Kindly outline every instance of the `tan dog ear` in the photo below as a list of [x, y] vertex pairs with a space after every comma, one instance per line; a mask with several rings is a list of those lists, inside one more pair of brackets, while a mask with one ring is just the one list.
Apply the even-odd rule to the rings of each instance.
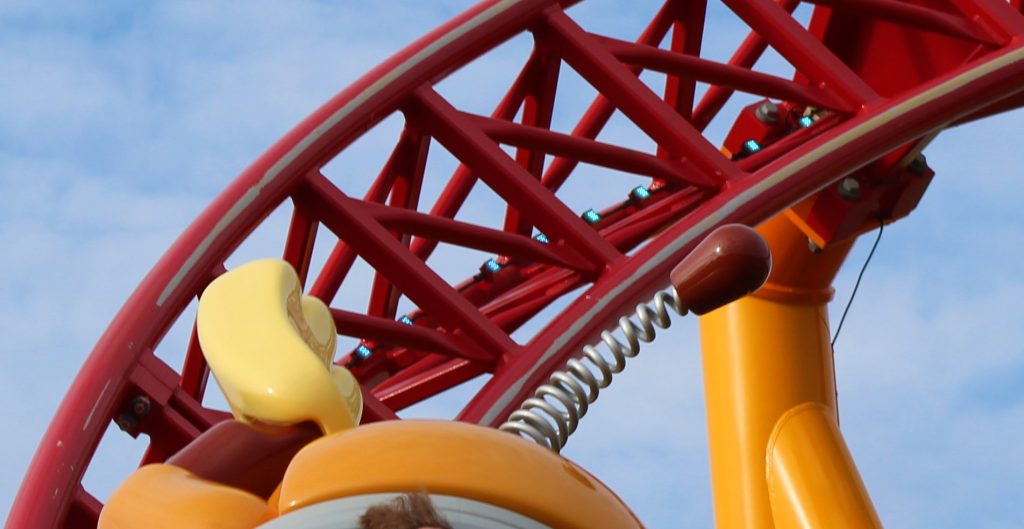
[[298, 276], [286, 261], [267, 259], [248, 263], [224, 274], [210, 284], [200, 298], [197, 321], [199, 338], [205, 356], [236, 418], [244, 422], [258, 421], [273, 424], [294, 424], [306, 421], [316, 422], [326, 434], [356, 426], [361, 414], [362, 401], [358, 383], [344, 368], [332, 365], [336, 341], [336, 330], [328, 308], [320, 299], [302, 295]]

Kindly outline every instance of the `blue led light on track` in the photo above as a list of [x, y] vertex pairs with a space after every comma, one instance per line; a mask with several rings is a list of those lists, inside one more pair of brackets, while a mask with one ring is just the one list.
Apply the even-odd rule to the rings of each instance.
[[811, 126], [814, 122], [813, 118], [809, 116], [804, 116], [800, 118], [799, 118], [798, 122], [799, 126], [805, 128]]
[[591, 225], [595, 224], [600, 221], [601, 217], [600, 214], [593, 209], [589, 209], [581, 215], [581, 218]]
[[355, 349], [355, 354], [359, 359], [364, 360], [368, 358], [372, 355], [372, 350], [366, 346], [360, 343]]
[[498, 272], [501, 268], [501, 264], [494, 259], [488, 259], [481, 267], [482, 270], [493, 274]]
[[412, 319], [405, 315], [403, 315], [398, 321], [403, 324], [408, 325], [413, 325], [414, 323]]
[[631, 190], [630, 195], [629, 195], [631, 199], [640, 201], [645, 200], [651, 196], [650, 191], [646, 187], [642, 186], [637, 186]]
[[748, 154], [752, 154], [757, 152], [761, 150], [761, 146], [756, 140], [751, 139], [744, 142], [742, 147], [743, 151]]
[[549, 240], [547, 236], [542, 233], [537, 233], [533, 238], [537, 241], [543, 244], [548, 244]]

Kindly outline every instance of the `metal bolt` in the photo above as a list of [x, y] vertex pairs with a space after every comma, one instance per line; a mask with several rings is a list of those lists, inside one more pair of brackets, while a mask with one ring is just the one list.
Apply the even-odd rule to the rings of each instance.
[[130, 432], [138, 423], [138, 419], [132, 414], [128, 412], [122, 412], [115, 421], [120, 430], [126, 432]]
[[150, 399], [145, 396], [137, 396], [132, 400], [131, 407], [132, 413], [136, 416], [140, 418], [144, 417], [150, 413], [152, 407]]
[[861, 188], [858, 180], [852, 177], [845, 177], [837, 184], [837, 192], [842, 198], [848, 201], [856, 201], [860, 199], [861, 195]]
[[925, 156], [923, 154], [919, 154], [907, 167], [909, 171], [913, 173], [918, 175], [922, 175], [926, 173], [928, 169], [928, 167]]
[[137, 426], [140, 420], [151, 412], [152, 408], [151, 400], [146, 396], [140, 395], [133, 398], [129, 404], [123, 408], [121, 412], [115, 420], [115, 422], [122, 431], [130, 432]]
[[766, 101], [755, 109], [755, 117], [760, 121], [764, 123], [770, 124], [777, 123], [779, 115], [777, 105], [770, 101]]

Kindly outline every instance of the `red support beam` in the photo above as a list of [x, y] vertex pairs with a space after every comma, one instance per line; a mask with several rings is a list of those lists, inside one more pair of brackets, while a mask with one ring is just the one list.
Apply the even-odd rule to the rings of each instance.
[[422, 373], [438, 366], [452, 360], [451, 355], [435, 354], [426, 354], [410, 363], [372, 388], [377, 392], [382, 392], [391, 387], [417, 376]]
[[[193, 321], [192, 329], [179, 381], [179, 387], [198, 401], [202, 401], [206, 388], [210, 371], [208, 366], [199, 341], [196, 322]], [[221, 264], [210, 273], [210, 282], [226, 272], [226, 268]], [[205, 286], [200, 290], [205, 290]]]
[[604, 267], [623, 258], [622, 254], [618, 252], [539, 182], [519, 166], [502, 149], [471, 121], [430, 88], [424, 87], [417, 91], [415, 100], [405, 111], [411, 122], [436, 139], [463, 163], [469, 167], [511, 206], [521, 212], [528, 212], [527, 218], [554, 241], [564, 241], [574, 250]]
[[[353, 265], [356, 257], [355, 251], [343, 241], [339, 239], [333, 248], [324, 266], [312, 287], [308, 289], [309, 294], [319, 298], [328, 304], [332, 302], [341, 284]], [[398, 172], [394, 170], [394, 166], [402, 159], [410, 148], [414, 148], [413, 138], [403, 132], [384, 165], [364, 196], [364, 201], [382, 203], [389, 195], [394, 187]]]
[[292, 215], [286, 239], [283, 255], [283, 259], [291, 264], [298, 276], [301, 284], [305, 285], [309, 269], [318, 226], [318, 222], [296, 204], [293, 208]]
[[309, 294], [318, 298], [329, 304], [333, 301], [336, 294], [355, 261], [357, 255], [354, 249], [343, 241], [339, 240], [332, 249], [326, 261], [324, 266], [313, 285], [309, 290]]
[[668, 74], [675, 78], [685, 78], [739, 91], [846, 113], [852, 113], [854, 108], [827, 91], [814, 86], [797, 83], [790, 80], [740, 67], [663, 50], [655, 47], [639, 45], [619, 40], [601, 37], [601, 41], [609, 51], [619, 59], [628, 64]]
[[1024, 35], [1024, 16], [1005, 0], [951, 0], [951, 3], [967, 17], [976, 21], [985, 27], [1002, 42], [1008, 43], [1010, 39]]
[[[678, 4], [674, 12], [674, 21], [672, 25], [672, 36], [670, 44], [670, 49], [672, 53], [693, 57], [699, 57], [703, 39], [703, 34], [706, 15], [706, 0], [693, 0], [688, 2]], [[694, 101], [696, 79], [692, 76], [670, 74], [666, 76], [665, 99], [666, 103], [677, 111], [686, 120], [691, 119]], [[668, 154], [661, 151], [660, 156]]]
[[839, 115], [831, 115], [816, 121], [813, 127], [807, 127], [799, 129], [753, 154], [738, 161], [737, 164], [745, 170], [751, 173], [760, 169], [781, 156], [818, 136], [823, 135], [843, 121]]
[[546, 307], [553, 301], [573, 290], [587, 283], [580, 275], [571, 273], [563, 270], [549, 269], [538, 274], [536, 278], [527, 285], [498, 297], [482, 309], [486, 315], [504, 328], [514, 329], [519, 327]]
[[[399, 154], [391, 169], [396, 178], [388, 201], [392, 207], [415, 211], [418, 205], [430, 142], [429, 138], [405, 129], [399, 144], [407, 146]], [[375, 272], [369, 301], [368, 314], [394, 319], [401, 294], [388, 279], [378, 272]], [[396, 237], [406, 246], [410, 245], [411, 237], [406, 233], [394, 231]]]
[[345, 195], [317, 171], [308, 175], [307, 185], [310, 192], [304, 197], [319, 215], [322, 222], [354, 248], [372, 267], [382, 273], [414, 303], [451, 332], [462, 332], [492, 354], [494, 358], [520, 347], [507, 334], [481, 314], [468, 300], [455, 290], [376, 221], [361, 214], [359, 209], [353, 207]]
[[545, 30], [539, 30], [545, 39], [550, 39], [550, 46], [562, 55], [563, 59], [594, 86], [674, 159], [685, 157], [709, 177], [721, 181], [734, 180], [740, 178], [741, 172], [688, 122], [637, 78], [635, 74], [559, 9], [547, 10]]
[[[542, 51], [539, 47], [535, 47], [533, 54], [537, 56], [535, 61], [537, 72], [527, 87], [523, 104], [521, 123], [526, 126], [546, 129], [550, 128], [561, 62], [558, 57]], [[546, 152], [531, 148], [521, 147], [516, 150], [515, 161], [539, 181], [542, 176]], [[532, 231], [530, 223], [526, 221], [518, 211], [511, 207], [507, 210], [504, 230], [530, 236]]]
[[361, 424], [368, 424], [381, 421], [390, 420], [400, 420], [399, 416], [394, 412], [392, 408], [385, 404], [370, 391], [366, 388], [362, 386], [363, 406], [363, 412], [361, 420]]
[[635, 150], [539, 128], [528, 127], [505, 121], [495, 120], [469, 114], [464, 114], [489, 136], [499, 143], [516, 146], [527, 146], [533, 149], [580, 161], [629, 173], [644, 175], [680, 184], [704, 187], [718, 187], [719, 182], [706, 177], [693, 165], [683, 161], [668, 160]]
[[[694, 110], [693, 117], [691, 121], [698, 130], [703, 131], [711, 122], [733, 94], [735, 90], [722, 86], [715, 85], [709, 87]], [[756, 31], [750, 31], [730, 59], [728, 65], [750, 70], [767, 48], [767, 41]], [[782, 0], [781, 7], [787, 13], [791, 13], [799, 4], [799, 0]]]
[[[572, 135], [580, 138], [595, 139], [615, 111], [615, 107], [607, 97], [599, 93], [595, 98], [573, 130]], [[683, 4], [683, 0], [672, 0], [666, 2], [637, 39], [637, 43], [655, 46], [660, 44], [671, 26], [674, 14], [679, 5]], [[546, 187], [556, 191], [562, 186], [579, 162], [570, 158], [557, 157], [552, 160], [544, 174], [542, 180]], [[630, 70], [634, 75], [639, 75], [641, 70], [633, 66]]]
[[627, 248], [632, 248], [650, 237], [649, 233], [654, 233], [683, 217], [708, 198], [708, 194], [699, 190], [694, 190], [678, 192], [654, 205], [646, 208], [629, 216], [622, 221], [609, 227], [603, 234], [618, 247]]
[[399, 384], [387, 388], [379, 392], [377, 396], [384, 405], [391, 409], [400, 410], [476, 377], [486, 371], [479, 363], [461, 359], [455, 359], [420, 374]]
[[726, 5], [750, 26], [753, 30], [762, 35], [769, 44], [784, 57], [802, 74], [816, 82], [825, 84], [825, 88], [834, 92], [851, 106], [858, 108], [881, 100], [876, 92], [849, 67], [840, 60], [822, 43], [803, 27], [782, 7], [770, 0], [723, 0]]
[[64, 522], [63, 529], [95, 529], [98, 523], [99, 514], [102, 509], [103, 505], [99, 500], [89, 493], [80, 485], [80, 484], [76, 486], [66, 520]]
[[599, 271], [594, 264], [556, 245], [544, 244], [523, 235], [505, 232], [449, 219], [402, 209], [360, 202], [349, 199], [351, 207], [361, 210], [389, 229], [399, 229], [418, 237], [428, 238], [478, 250], [525, 260], [542, 262], [587, 273], [595, 273]]
[[471, 344], [459, 344], [449, 335], [422, 326], [408, 325], [389, 319], [365, 315], [358, 313], [331, 308], [330, 311], [339, 334], [359, 338], [371, 340], [377, 343], [443, 354], [452, 357], [464, 358], [489, 363], [494, 360], [488, 352]]
[[179, 382], [179, 387], [188, 394], [201, 401], [204, 396], [210, 372], [198, 338], [197, 326], [194, 322], [193, 325]]
[[1005, 43], [1005, 39], [1001, 42], [974, 21], [937, 10], [900, 1], [890, 0], [806, 0], [811, 3], [830, 8], [836, 11], [852, 12], [868, 18], [883, 20], [902, 25], [995, 47]]
[[[476, 175], [464, 164], [460, 164], [449, 180], [437, 201], [430, 211], [431, 215], [440, 217], [453, 218], [468, 196], [477, 180]], [[540, 57], [535, 52], [523, 67], [510, 88], [503, 97], [492, 114], [492, 118], [512, 121], [522, 105], [527, 93], [527, 87], [536, 82], [535, 79], [542, 70], [539, 66]], [[424, 260], [428, 258], [436, 247], [437, 241], [426, 239], [415, 239], [412, 244], [411, 248], [414, 254]]]

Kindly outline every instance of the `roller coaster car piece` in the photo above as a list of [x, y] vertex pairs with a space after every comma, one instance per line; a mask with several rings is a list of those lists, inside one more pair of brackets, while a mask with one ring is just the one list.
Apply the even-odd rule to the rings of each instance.
[[378, 423], [322, 437], [303, 448], [292, 460], [278, 489], [267, 500], [236, 488], [206, 480], [186, 470], [166, 463], [141, 467], [118, 488], [104, 510], [98, 526], [102, 529], [134, 528], [143, 525], [156, 529], [187, 527], [194, 529], [284, 529], [357, 528], [359, 516], [371, 505], [408, 492], [428, 492], [440, 510], [456, 527], [479, 529], [589, 529], [600, 527], [639, 529], [644, 525], [609, 488], [577, 465], [536, 444], [494, 429], [457, 422], [408, 420]]
[[[427, 492], [432, 495], [461, 499], [463, 503], [488, 505], [494, 508], [494, 516], [506, 523], [487, 526], [461, 525], [457, 513], [445, 513], [455, 527], [487, 527], [517, 529], [592, 529], [597, 528], [636, 529], [644, 527], [627, 506], [606, 486], [579, 466], [536, 444], [498, 430], [459, 422], [408, 420], [376, 423], [319, 439], [301, 450], [288, 468], [281, 486], [279, 505], [282, 517], [267, 525], [267, 529], [306, 527], [287, 523], [290, 518], [300, 519], [309, 508], [326, 509], [329, 502], [336, 502], [341, 506], [355, 498], [371, 494], [387, 494], [391, 497], [404, 492]], [[343, 520], [337, 520], [336, 527], [346, 527]]]

